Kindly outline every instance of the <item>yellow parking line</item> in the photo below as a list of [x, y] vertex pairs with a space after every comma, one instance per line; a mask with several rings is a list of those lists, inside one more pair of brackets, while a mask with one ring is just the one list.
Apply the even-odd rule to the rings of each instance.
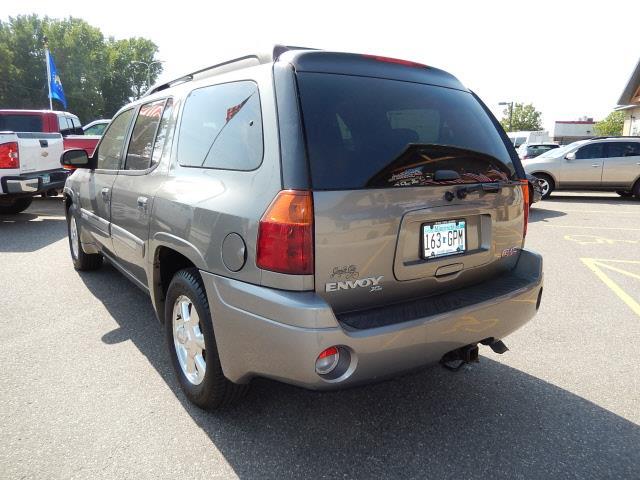
[[[610, 215], [639, 215], [640, 209], [632, 211], [631, 210], [619, 211], [610, 211], [588, 210], [572, 210], [562, 209], [562, 212], [577, 213], [594, 213]], [[544, 208], [540, 210], [545, 210]], [[551, 209], [547, 211], [552, 211]]]
[[640, 231], [640, 228], [635, 228], [613, 227], [591, 226], [585, 226], [565, 225], [561, 225], [543, 224], [547, 227], [564, 228], [587, 229], [610, 230], [633, 231]]
[[[608, 287], [637, 315], [640, 317], [640, 304], [604, 273], [598, 266], [599, 265], [597, 259], [585, 258], [581, 258], [582, 262]], [[628, 263], [640, 263], [638, 262], [631, 261]], [[625, 261], [617, 261], [621, 263]]]
[[597, 262], [597, 263], [600, 267], [604, 267], [608, 269], [627, 276], [640, 280], [640, 275], [620, 269], [604, 263]]

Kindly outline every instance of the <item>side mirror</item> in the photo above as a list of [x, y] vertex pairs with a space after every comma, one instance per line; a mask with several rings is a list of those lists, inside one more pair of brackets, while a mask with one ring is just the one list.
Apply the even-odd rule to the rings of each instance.
[[65, 167], [76, 168], [93, 168], [93, 164], [92, 159], [89, 158], [86, 151], [82, 149], [72, 149], [64, 151], [62, 155], [60, 161], [61, 165]]
[[576, 159], [576, 155], [575, 152], [571, 152], [571, 153], [566, 154], [564, 158], [569, 161], [572, 161]]

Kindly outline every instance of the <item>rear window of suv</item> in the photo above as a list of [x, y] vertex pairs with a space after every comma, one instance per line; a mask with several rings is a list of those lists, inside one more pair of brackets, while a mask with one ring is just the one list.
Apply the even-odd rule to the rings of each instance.
[[333, 74], [301, 72], [297, 75], [313, 189], [328, 190], [438, 185], [443, 183], [434, 179], [437, 170], [454, 170], [461, 177], [452, 183], [471, 183], [506, 180], [515, 178], [515, 169], [508, 151], [493, 123], [477, 100], [469, 92], [423, 84], [384, 79]]

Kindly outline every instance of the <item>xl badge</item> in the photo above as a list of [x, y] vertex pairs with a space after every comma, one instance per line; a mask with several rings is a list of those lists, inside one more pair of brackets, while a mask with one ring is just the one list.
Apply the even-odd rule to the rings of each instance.
[[377, 277], [371, 277], [354, 280], [350, 280], [335, 282], [326, 283], [325, 288], [325, 292], [333, 292], [341, 290], [348, 290], [358, 288], [369, 288], [371, 292], [383, 290], [380, 283], [384, 276], [379, 276]]

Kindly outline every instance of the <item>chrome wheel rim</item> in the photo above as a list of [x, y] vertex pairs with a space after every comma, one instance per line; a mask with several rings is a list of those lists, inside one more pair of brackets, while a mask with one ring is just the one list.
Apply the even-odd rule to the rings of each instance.
[[538, 182], [540, 186], [542, 195], [546, 195], [549, 192], [550, 188], [549, 182], [547, 180], [540, 178], [539, 177]]
[[75, 217], [72, 216], [70, 220], [70, 230], [71, 244], [72, 254], [75, 260], [77, 259], [79, 254], [79, 238], [77, 226]]
[[178, 361], [183, 373], [189, 382], [194, 385], [199, 385], [204, 379], [206, 371], [205, 350], [205, 344], [203, 335], [200, 326], [200, 320], [195, 307], [192, 302], [188, 297], [181, 295], [176, 299], [173, 309], [173, 333], [174, 345]]

